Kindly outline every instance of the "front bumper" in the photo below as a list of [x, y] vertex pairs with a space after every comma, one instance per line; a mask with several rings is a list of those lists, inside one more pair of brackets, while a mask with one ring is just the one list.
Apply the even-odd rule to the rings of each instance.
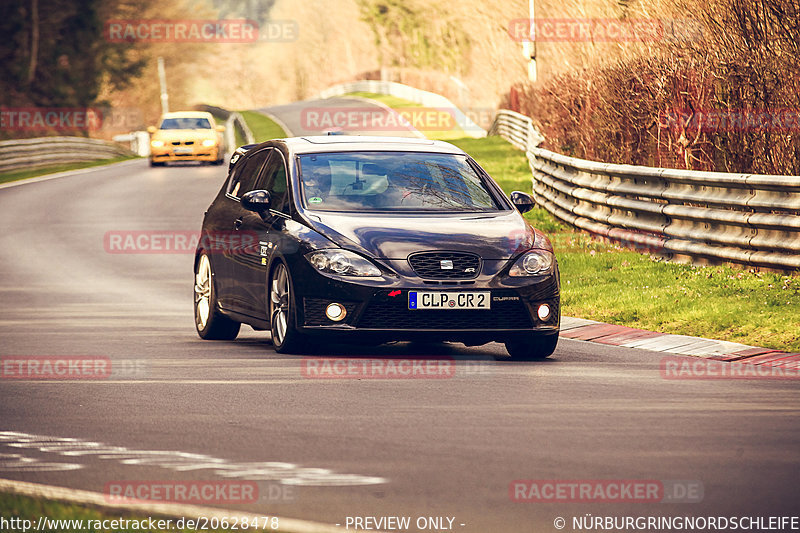
[[[382, 282], [350, 281], [339, 279], [328, 279], [322, 288], [313, 284], [295, 283], [297, 328], [304, 334], [341, 336], [343, 341], [364, 338], [375, 340], [408, 340], [453, 341], [478, 344], [494, 341], [504, 342], [529, 338], [533, 335], [557, 334], [560, 326], [560, 289], [557, 269], [551, 274], [534, 278], [517, 278], [505, 284], [496, 280], [466, 282], [444, 285], [432, 285], [405, 279], [386, 280]], [[408, 308], [408, 294], [410, 290], [460, 292], [487, 291], [491, 293], [491, 308], [487, 310], [432, 309], [412, 310]], [[345, 318], [338, 322], [329, 319], [324, 312], [330, 303], [339, 303], [346, 308]], [[544, 321], [538, 317], [537, 309], [546, 303], [552, 312]]]
[[217, 161], [219, 158], [219, 147], [214, 146], [210, 147], [196, 146], [189, 150], [184, 147], [177, 147], [174, 150], [172, 147], [156, 148], [151, 148], [151, 160], [158, 163], [163, 162], [190, 161]]

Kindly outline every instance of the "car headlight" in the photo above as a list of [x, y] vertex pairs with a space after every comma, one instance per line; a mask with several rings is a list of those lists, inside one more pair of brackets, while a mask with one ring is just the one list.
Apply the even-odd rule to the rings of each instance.
[[212, 139], [207, 139], [202, 141], [202, 145], [205, 147], [210, 147], [215, 145], [216, 143], [216, 141]]
[[341, 249], [327, 249], [308, 253], [305, 256], [312, 266], [321, 272], [344, 276], [374, 277], [381, 276], [381, 271], [375, 265], [365, 258], [353, 252]]
[[553, 254], [544, 250], [532, 250], [522, 255], [514, 264], [509, 271], [509, 275], [515, 277], [532, 276], [542, 274], [549, 272], [552, 267], [554, 258]]
[[158, 148], [163, 147], [164, 143], [162, 140], [152, 140], [151, 142], [151, 146], [154, 147]]

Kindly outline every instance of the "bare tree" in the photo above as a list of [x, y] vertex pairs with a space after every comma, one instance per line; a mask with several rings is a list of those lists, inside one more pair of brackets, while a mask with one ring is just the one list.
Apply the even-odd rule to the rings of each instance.
[[27, 80], [27, 84], [30, 85], [34, 80], [36, 73], [38, 55], [39, 41], [39, 23], [38, 0], [31, 0], [31, 34], [30, 57]]

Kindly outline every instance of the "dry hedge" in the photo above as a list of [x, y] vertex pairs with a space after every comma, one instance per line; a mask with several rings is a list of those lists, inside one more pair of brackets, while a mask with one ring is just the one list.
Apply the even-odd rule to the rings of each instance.
[[646, 53], [630, 54], [612, 63], [563, 74], [542, 85], [515, 86], [508, 100], [521, 112], [533, 117], [545, 135], [547, 148], [569, 155], [612, 162], [690, 169], [771, 174], [800, 175], [800, 0], [711, 0], [693, 15], [703, 32], [691, 39], [664, 39]]

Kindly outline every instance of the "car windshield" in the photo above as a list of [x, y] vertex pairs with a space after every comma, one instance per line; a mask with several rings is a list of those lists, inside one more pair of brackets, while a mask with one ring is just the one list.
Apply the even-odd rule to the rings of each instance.
[[160, 129], [164, 130], [175, 129], [211, 129], [211, 124], [207, 118], [197, 117], [181, 117], [177, 118], [166, 118], [161, 122]]
[[464, 155], [411, 152], [344, 152], [303, 155], [299, 156], [300, 178], [305, 206], [312, 210], [345, 212], [360, 211], [485, 211], [502, 209]]

